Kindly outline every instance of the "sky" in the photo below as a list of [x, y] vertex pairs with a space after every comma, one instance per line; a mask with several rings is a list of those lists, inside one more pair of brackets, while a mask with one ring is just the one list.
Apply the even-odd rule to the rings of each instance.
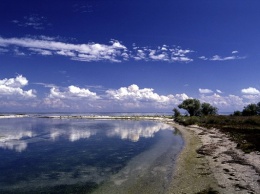
[[0, 0], [0, 112], [170, 112], [185, 99], [193, 98], [209, 103], [218, 108], [220, 112], [230, 112], [241, 109], [250, 103], [256, 103], [260, 101], [260, 65], [260, 21], [260, 0], [149, 0], [72, 0], [44, 0], [40, 1], [30, 0]]

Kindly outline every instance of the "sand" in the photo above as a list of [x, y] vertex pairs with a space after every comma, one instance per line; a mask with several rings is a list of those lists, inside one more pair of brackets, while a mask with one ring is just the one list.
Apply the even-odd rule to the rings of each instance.
[[260, 193], [260, 152], [254, 152], [247, 154], [236, 148], [236, 143], [232, 142], [228, 136], [222, 133], [217, 129], [207, 129], [195, 126], [184, 127], [172, 122], [172, 126], [180, 130], [187, 144], [177, 160], [177, 166], [175, 170], [175, 175], [172, 183], [169, 189], [169, 193], [208, 193], [205, 191], [211, 191], [211, 193], [216, 193], [231, 194], [231, 193], [244, 194], [252, 193], [256, 194]]

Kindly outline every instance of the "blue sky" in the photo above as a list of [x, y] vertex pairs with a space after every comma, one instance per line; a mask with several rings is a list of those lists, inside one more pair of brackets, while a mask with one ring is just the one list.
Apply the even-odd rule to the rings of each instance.
[[134, 111], [138, 112], [151, 111], [159, 112], [169, 111], [184, 100], [188, 98], [196, 98], [218, 107], [220, 112], [240, 110], [249, 103], [255, 103], [260, 101], [259, 63], [260, 37], [260, 2], [256, 0], [247, 1], [241, 0], [154, 0], [148, 1], [142, 0], [134, 1], [107, 0], [43, 1], [35, 1], [1, 0], [0, 13], [0, 111], [73, 111], [78, 112], [123, 111]]

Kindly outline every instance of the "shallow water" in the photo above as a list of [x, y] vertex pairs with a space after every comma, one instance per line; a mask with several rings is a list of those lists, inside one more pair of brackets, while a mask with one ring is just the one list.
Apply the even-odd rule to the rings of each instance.
[[100, 193], [114, 190], [119, 193], [135, 185], [136, 175], [143, 178], [145, 184], [150, 184], [144, 179], [161, 179], [165, 180], [163, 184], [173, 175], [167, 171], [173, 168], [174, 158], [181, 149], [183, 142], [181, 136], [172, 128], [168, 125], [162, 123], [149, 121], [104, 120], [64, 119], [22, 118], [15, 119], [0, 119], [0, 193], [89, 193], [93, 191]]

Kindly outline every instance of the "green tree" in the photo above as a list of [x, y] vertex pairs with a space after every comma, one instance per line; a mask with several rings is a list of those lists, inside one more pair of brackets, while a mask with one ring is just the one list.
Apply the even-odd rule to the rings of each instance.
[[205, 116], [210, 115], [217, 115], [218, 111], [218, 108], [215, 107], [208, 103], [202, 103], [201, 106], [201, 114]]
[[242, 114], [242, 112], [240, 111], [234, 111], [233, 116], [241, 116]]
[[180, 116], [181, 114], [179, 110], [180, 109], [174, 108], [173, 110], [174, 114], [174, 118], [176, 118]]
[[254, 104], [250, 104], [245, 107], [244, 108], [242, 112], [242, 115], [245, 116], [253, 116], [258, 114], [258, 105]]
[[188, 99], [184, 100], [181, 104], [178, 105], [179, 108], [184, 109], [188, 112], [190, 116], [195, 116], [199, 115], [200, 111], [200, 109], [201, 105], [199, 100], [197, 99]]
[[258, 102], [257, 105], [257, 115], [260, 115], [260, 102]]

